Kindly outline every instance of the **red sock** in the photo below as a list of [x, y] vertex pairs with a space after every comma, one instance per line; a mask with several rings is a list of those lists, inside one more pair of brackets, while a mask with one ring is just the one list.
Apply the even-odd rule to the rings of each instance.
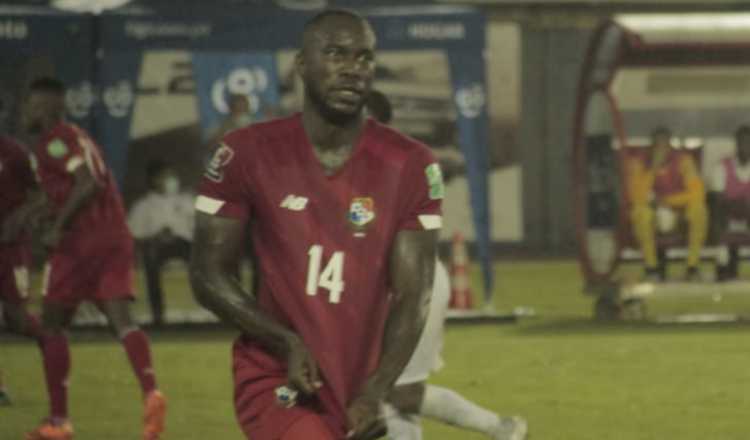
[[33, 338], [41, 343], [43, 336], [43, 331], [40, 323], [38, 317], [35, 316], [27, 312], [26, 318], [25, 329], [25, 334]]
[[156, 389], [156, 381], [152, 366], [150, 350], [148, 337], [142, 330], [138, 329], [128, 333], [122, 338], [122, 342], [134, 371], [140, 383], [143, 393], [146, 394]]
[[54, 418], [67, 418], [67, 382], [70, 369], [70, 356], [68, 342], [64, 333], [52, 333], [44, 336], [40, 341], [46, 380], [50, 402], [50, 416]]

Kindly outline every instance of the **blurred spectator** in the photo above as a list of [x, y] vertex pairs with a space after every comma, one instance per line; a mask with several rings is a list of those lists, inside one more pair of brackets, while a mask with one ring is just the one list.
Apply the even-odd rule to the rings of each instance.
[[229, 98], [229, 113], [225, 119], [212, 132], [208, 142], [208, 146], [212, 151], [219, 143], [224, 135], [233, 130], [244, 127], [255, 121], [251, 112], [249, 100], [247, 96], [239, 94], [232, 94]]
[[667, 127], [658, 127], [652, 133], [648, 154], [644, 156], [633, 156], [626, 159], [626, 182], [630, 199], [630, 218], [635, 236], [641, 247], [645, 263], [646, 279], [650, 281], [664, 280], [666, 276], [665, 261], [658, 261], [655, 238], [657, 226], [660, 232], [671, 232], [677, 224], [678, 218], [683, 218], [687, 224], [688, 248], [686, 280], [700, 280], [698, 268], [700, 253], [707, 236], [708, 213], [705, 198], [705, 188], [698, 172], [695, 160], [690, 153], [673, 148], [671, 143], [672, 133]]
[[[450, 147], [433, 148], [432, 151], [439, 163], [446, 183], [456, 176], [465, 173], [465, 160], [462, 153], [454, 148]], [[393, 117], [393, 109], [389, 99], [380, 91], [373, 89], [368, 96], [366, 104], [366, 112], [374, 119], [383, 124], [390, 124]]]
[[[718, 229], [717, 236], [722, 237], [729, 233], [750, 233], [750, 126], [744, 124], [735, 132], [736, 152], [734, 156], [725, 158], [713, 171], [711, 178], [712, 213], [715, 217], [713, 223]], [[720, 280], [737, 278], [738, 272], [738, 246], [734, 244], [729, 244], [727, 253], [720, 258], [720, 264], [717, 270], [717, 278]]]
[[144, 196], [135, 202], [130, 212], [128, 222], [133, 235], [140, 247], [145, 271], [146, 285], [154, 325], [161, 325], [164, 321], [163, 295], [160, 276], [163, 265], [170, 259], [179, 258], [188, 262], [190, 255], [194, 217], [193, 207], [194, 195], [180, 190], [180, 180], [175, 170], [170, 166], [160, 161], [152, 161], [147, 168], [147, 175], [149, 190]]

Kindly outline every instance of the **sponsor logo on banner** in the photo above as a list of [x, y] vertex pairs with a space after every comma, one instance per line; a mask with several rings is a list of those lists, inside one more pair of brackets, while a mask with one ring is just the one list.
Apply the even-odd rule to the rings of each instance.
[[103, 95], [103, 101], [110, 115], [115, 118], [120, 118], [128, 116], [134, 101], [135, 95], [133, 87], [129, 81], [123, 80], [111, 85], [104, 90]]
[[482, 112], [486, 102], [486, 97], [483, 85], [479, 83], [475, 83], [461, 88], [455, 93], [455, 101], [459, 111], [463, 117], [471, 119], [478, 117]]
[[322, 9], [326, 7], [329, 1], [325, 0], [275, 0], [276, 4], [279, 6], [290, 9], [303, 10], [313, 10]]
[[69, 87], [66, 92], [65, 101], [67, 110], [70, 115], [75, 118], [80, 119], [87, 117], [90, 113], [92, 107], [96, 100], [96, 96], [92, 84], [86, 80], [76, 85]]
[[464, 23], [458, 22], [419, 22], [408, 25], [408, 34], [411, 38], [419, 40], [460, 40], [466, 38], [466, 31]]
[[27, 38], [29, 34], [29, 27], [25, 21], [17, 20], [0, 20], [0, 39], [11, 40], [22, 40]]
[[124, 30], [127, 36], [137, 40], [144, 40], [154, 38], [184, 38], [195, 39], [204, 38], [210, 36], [213, 32], [212, 24], [207, 22], [203, 23], [191, 23], [181, 22], [159, 21], [155, 22], [147, 21], [132, 20], [125, 23]]
[[205, 174], [207, 178], [216, 182], [220, 182], [223, 180], [224, 170], [225, 166], [231, 161], [234, 155], [234, 151], [225, 144], [221, 144], [214, 153], [207, 166]]
[[241, 95], [247, 97], [251, 113], [255, 113], [262, 107], [260, 96], [269, 86], [269, 79], [268, 74], [263, 68], [257, 67], [242, 67], [233, 69], [226, 77], [221, 78], [214, 82], [211, 91], [211, 97], [214, 107], [219, 113], [226, 114], [229, 112], [229, 97], [233, 95]]
[[375, 211], [374, 202], [371, 197], [357, 197], [352, 199], [350, 206], [349, 216], [349, 220], [356, 230], [362, 230], [367, 225], [375, 219]]

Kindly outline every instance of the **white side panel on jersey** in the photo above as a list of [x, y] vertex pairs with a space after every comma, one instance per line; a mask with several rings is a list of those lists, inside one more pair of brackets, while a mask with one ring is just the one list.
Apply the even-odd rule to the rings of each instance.
[[203, 212], [207, 214], [214, 215], [218, 212], [225, 203], [224, 201], [216, 199], [201, 195], [196, 197], [195, 205], [195, 209], [198, 211]]
[[66, 165], [66, 170], [70, 173], [72, 173], [85, 163], [85, 159], [81, 156], [77, 155], [69, 159]]

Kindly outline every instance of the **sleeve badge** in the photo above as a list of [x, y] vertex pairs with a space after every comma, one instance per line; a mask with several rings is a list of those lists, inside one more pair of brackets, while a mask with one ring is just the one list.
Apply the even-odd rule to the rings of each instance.
[[229, 147], [222, 143], [214, 153], [207, 165], [205, 175], [209, 179], [216, 182], [222, 182], [224, 174], [224, 169], [231, 161], [234, 155], [234, 151]]

